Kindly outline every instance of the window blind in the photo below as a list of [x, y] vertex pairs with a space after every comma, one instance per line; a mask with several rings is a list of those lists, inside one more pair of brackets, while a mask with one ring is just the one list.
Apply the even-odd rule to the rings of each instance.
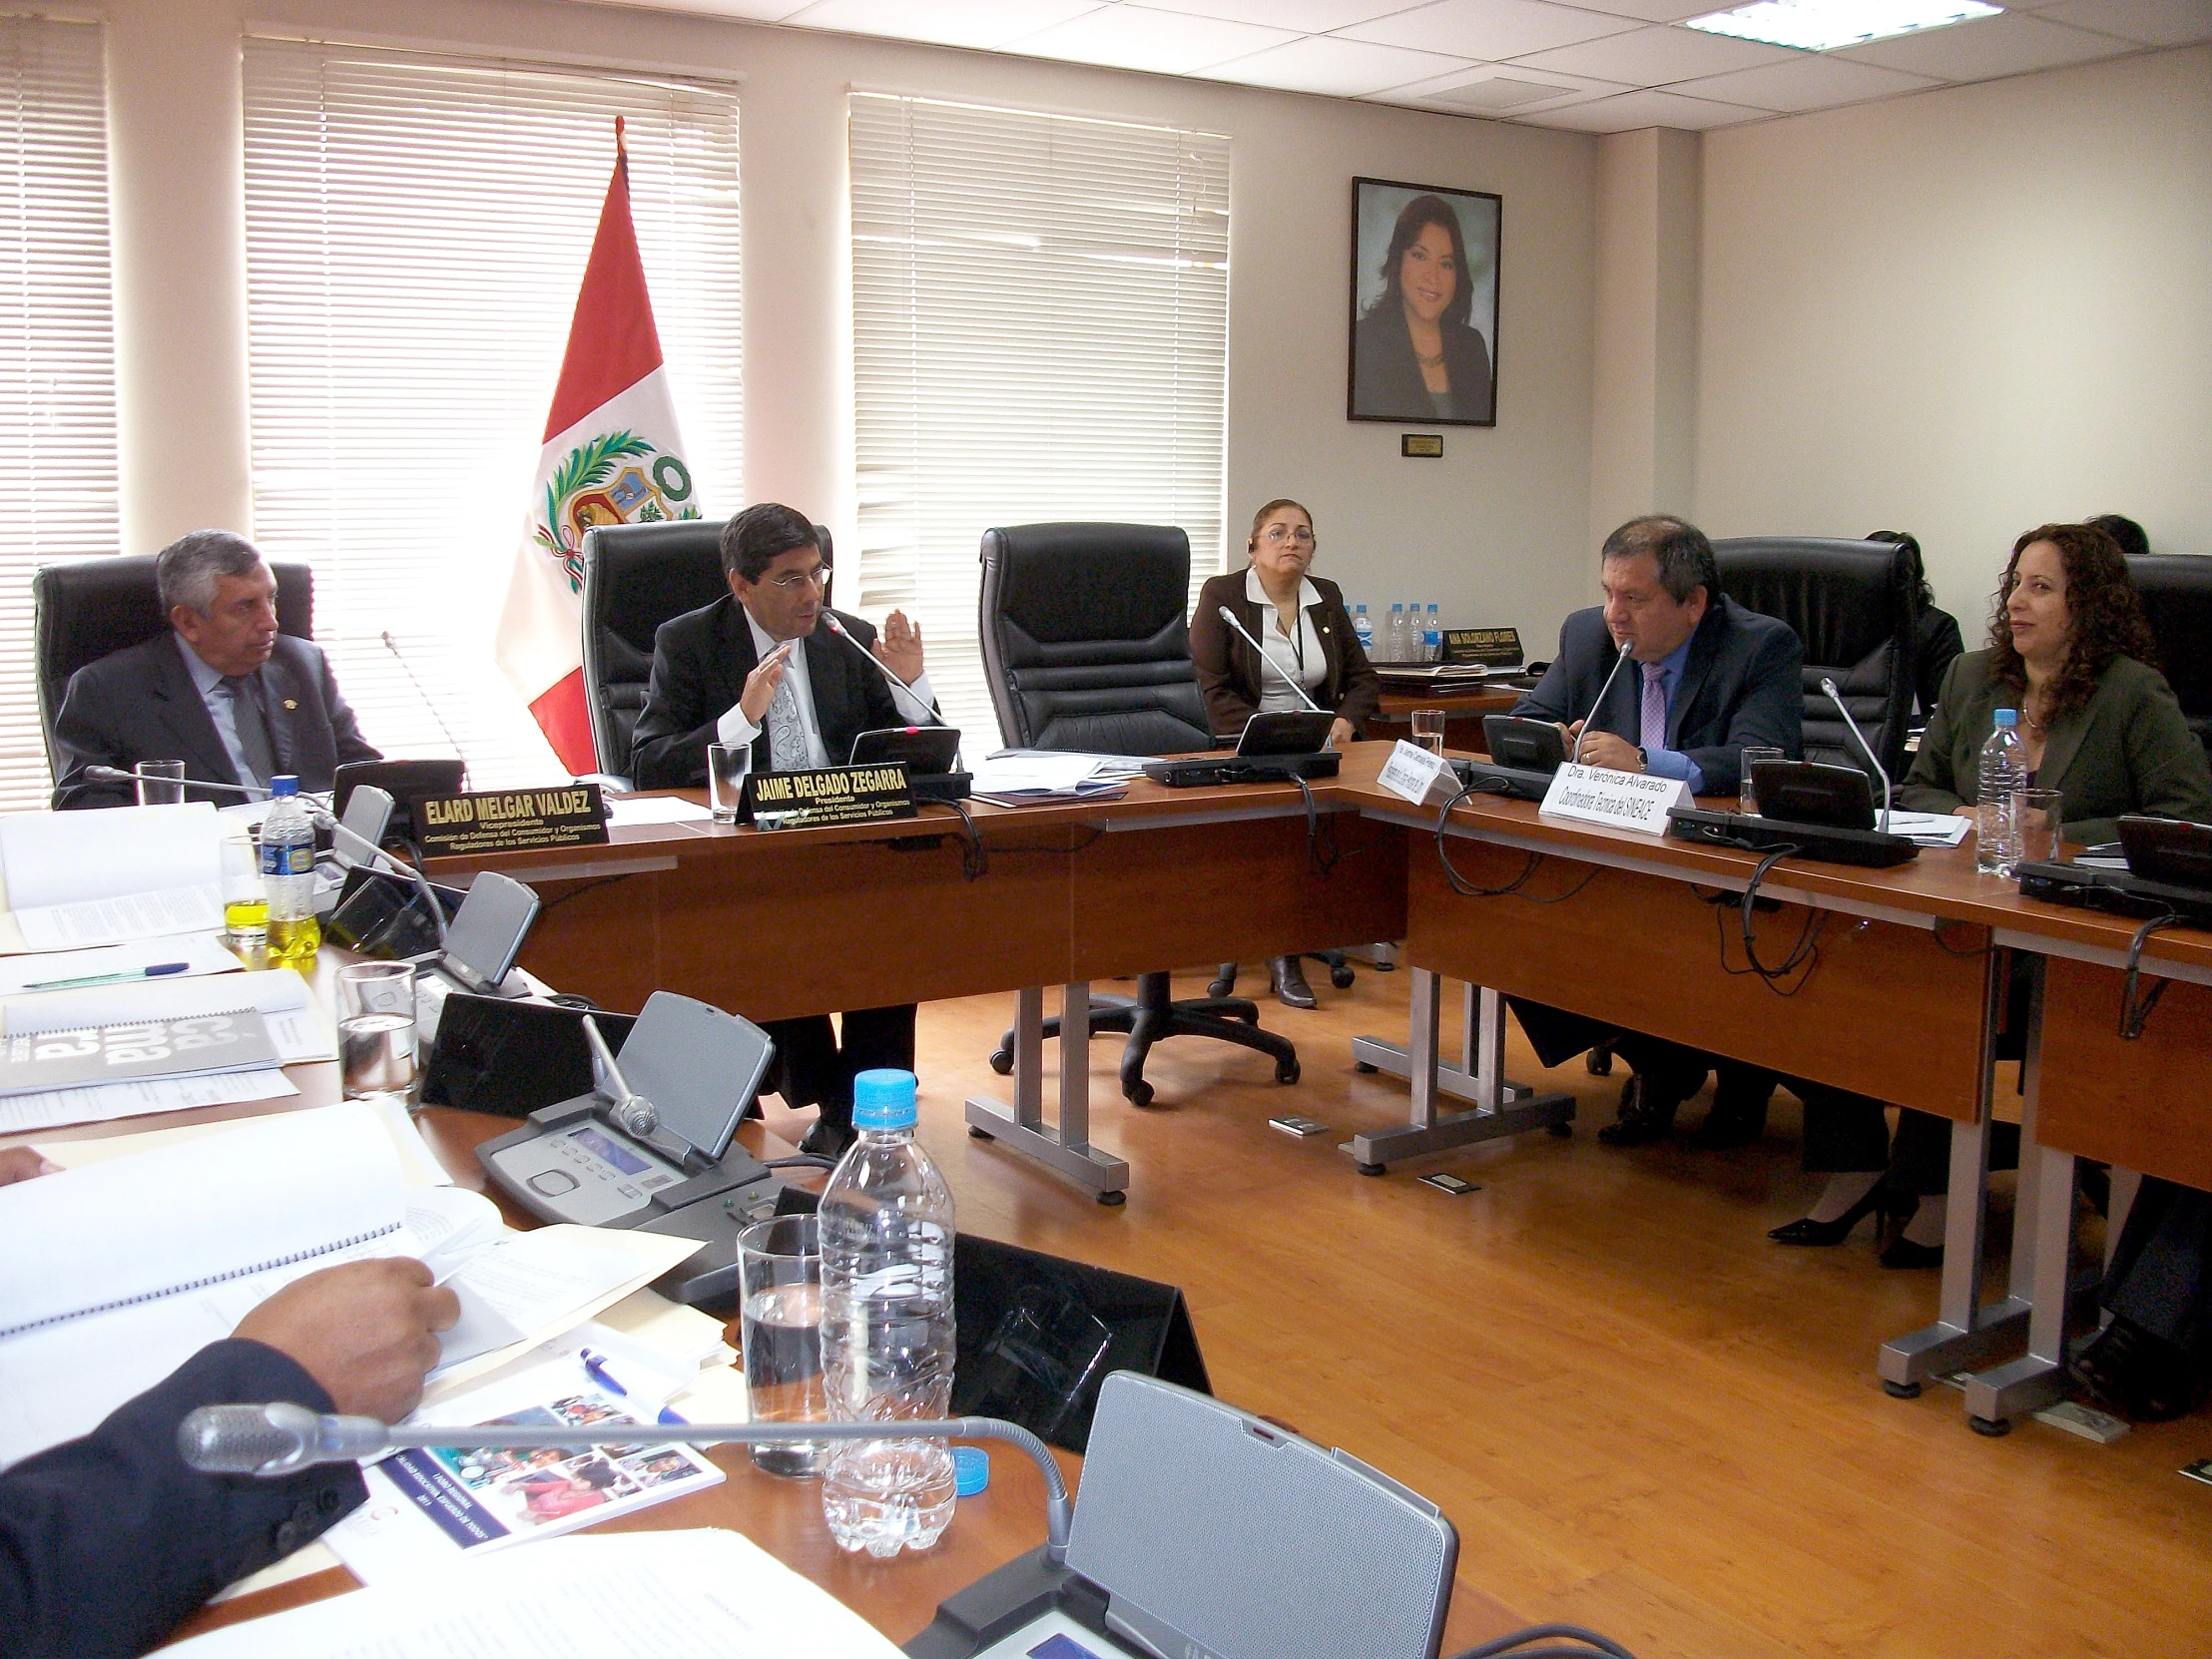
[[922, 623], [930, 676], [948, 720], [970, 735], [971, 756], [996, 747], [997, 725], [983, 675], [976, 627], [980, 534], [991, 527], [1068, 518], [1180, 525], [1192, 541], [1194, 587], [1221, 569], [1228, 253], [1229, 141], [1216, 135], [871, 94], [849, 100], [860, 607], [875, 617], [899, 606]]
[[116, 414], [102, 30], [96, 24], [0, 17], [0, 471], [15, 481], [8, 536], [0, 542], [0, 812], [44, 807], [51, 791], [36, 700], [31, 579], [37, 566], [59, 559], [113, 554], [118, 533]]
[[245, 48], [247, 230], [256, 538], [268, 556], [314, 566], [316, 633], [367, 738], [389, 755], [462, 755], [478, 788], [566, 776], [491, 656], [490, 646], [593, 234], [614, 161], [614, 117], [625, 116], [633, 212], [686, 450], [708, 516], [735, 511], [743, 476], [737, 101], [729, 87], [254, 38]]

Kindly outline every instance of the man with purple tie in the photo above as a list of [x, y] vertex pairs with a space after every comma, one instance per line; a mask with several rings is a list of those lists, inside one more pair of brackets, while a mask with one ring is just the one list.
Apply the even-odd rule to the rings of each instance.
[[[1704, 533], [1678, 517], [1654, 515], [1633, 519], [1610, 534], [1602, 550], [1603, 606], [1572, 613], [1562, 626], [1557, 659], [1513, 714], [1557, 722], [1584, 765], [1687, 781], [1693, 794], [1737, 797], [1744, 748], [1767, 745], [1795, 758], [1802, 754], [1802, 644], [1787, 624], [1744, 609], [1721, 593], [1716, 558]], [[1713, 1058], [1663, 1039], [1617, 1030], [1600, 1021], [1516, 999], [1511, 1003], [1541, 1061], [1549, 1067], [1597, 1044], [1608, 1044], [1636, 1070], [1623, 1091], [1619, 1121], [1600, 1133], [1609, 1144], [1640, 1145], [1665, 1136], [1681, 1103], [1702, 1088]], [[1723, 1064], [1715, 1108], [1700, 1138], [1710, 1146], [1755, 1137], [1772, 1077]], [[1624, 647], [1631, 662], [1612, 676]]]

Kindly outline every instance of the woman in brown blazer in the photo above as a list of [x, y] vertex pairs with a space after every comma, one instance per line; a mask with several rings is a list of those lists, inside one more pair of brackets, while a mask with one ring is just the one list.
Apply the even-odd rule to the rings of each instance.
[[[1336, 715], [1330, 741], [1333, 746], [1357, 739], [1380, 705], [1380, 683], [1359, 642], [1338, 585], [1309, 573], [1317, 548], [1311, 515], [1296, 501], [1277, 498], [1258, 510], [1248, 542], [1248, 568], [1213, 578], [1204, 585], [1189, 629], [1193, 658], [1214, 734], [1233, 740], [1254, 713], [1307, 708], [1291, 683], [1295, 680], [1315, 703]], [[1278, 994], [1292, 1006], [1311, 1007], [1316, 1003], [1294, 955], [1270, 962]], [[1266, 659], [1225, 624], [1219, 613], [1225, 605], [1267, 650]]]

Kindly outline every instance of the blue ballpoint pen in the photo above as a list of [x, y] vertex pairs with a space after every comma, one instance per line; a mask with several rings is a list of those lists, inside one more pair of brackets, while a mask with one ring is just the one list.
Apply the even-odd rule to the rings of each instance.
[[[606, 1358], [588, 1349], [579, 1350], [579, 1358], [587, 1375], [591, 1380], [617, 1396], [629, 1398], [632, 1390], [618, 1381], [609, 1369]], [[685, 1425], [689, 1420], [665, 1405], [659, 1411], [657, 1421], [669, 1425]]]
[[140, 969], [29, 983], [26, 990], [53, 990], [86, 987], [166, 976], [187, 972], [191, 965], [186, 962], [171, 962], [153, 965]]

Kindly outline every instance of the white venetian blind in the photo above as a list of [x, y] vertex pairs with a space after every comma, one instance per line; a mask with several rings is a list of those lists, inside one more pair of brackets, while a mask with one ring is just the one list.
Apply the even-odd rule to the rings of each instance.
[[1193, 587], [1221, 569], [1229, 187], [1229, 141], [1216, 135], [858, 93], [849, 101], [861, 607], [874, 617], [900, 606], [922, 623], [932, 680], [950, 723], [995, 743], [997, 731], [977, 646], [978, 547], [985, 528], [1046, 520], [1091, 519], [1181, 525], [1193, 546]]
[[31, 580], [36, 567], [53, 560], [115, 553], [118, 533], [116, 418], [102, 30], [96, 24], [0, 17], [0, 470], [10, 481], [9, 534], [0, 541], [0, 812], [43, 807], [51, 789], [39, 720], [34, 666]]
[[252, 38], [245, 49], [246, 159], [255, 529], [266, 555], [314, 566], [316, 631], [368, 739], [389, 755], [463, 754], [478, 788], [566, 776], [491, 656], [491, 644], [583, 273], [614, 161], [614, 117], [625, 116], [633, 212], [688, 459], [707, 516], [733, 512], [742, 480], [738, 107], [731, 87]]

